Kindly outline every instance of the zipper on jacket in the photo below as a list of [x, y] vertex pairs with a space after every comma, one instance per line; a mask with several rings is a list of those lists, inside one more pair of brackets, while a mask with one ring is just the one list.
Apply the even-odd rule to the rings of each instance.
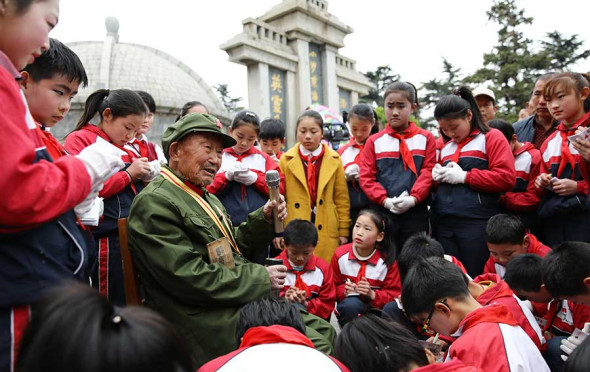
[[72, 240], [80, 252], [81, 256], [81, 259], [79, 264], [73, 274], [77, 275], [80, 270], [83, 266], [85, 256], [83, 248], [81, 247], [79, 243], [70, 231], [65, 227], [61, 221], [57, 221], [58, 223], [66, 233]]

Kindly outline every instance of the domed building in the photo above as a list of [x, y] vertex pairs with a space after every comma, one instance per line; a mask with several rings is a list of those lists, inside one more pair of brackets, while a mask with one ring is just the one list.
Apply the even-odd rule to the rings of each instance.
[[159, 142], [166, 127], [175, 122], [176, 118], [184, 104], [189, 101], [199, 101], [205, 105], [211, 113], [225, 123], [230, 123], [230, 115], [209, 85], [192, 69], [177, 59], [159, 50], [143, 45], [128, 43], [119, 43], [118, 38], [119, 23], [115, 17], [108, 17], [105, 22], [107, 30], [107, 35], [105, 41], [95, 41], [73, 42], [67, 44], [80, 58], [86, 70], [89, 82], [88, 87], [82, 88], [73, 101], [71, 109], [61, 124], [52, 129], [56, 138], [61, 139], [71, 131], [82, 114], [85, 101], [91, 93], [98, 89], [112, 89], [123, 88], [146, 91], [154, 97], [157, 108], [153, 126], [148, 135], [151, 141]]

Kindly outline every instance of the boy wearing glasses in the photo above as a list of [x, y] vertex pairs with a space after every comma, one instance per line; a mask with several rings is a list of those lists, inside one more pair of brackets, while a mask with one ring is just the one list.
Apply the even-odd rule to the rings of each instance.
[[495, 304], [483, 306], [470, 294], [462, 272], [457, 266], [441, 258], [434, 257], [418, 261], [409, 271], [402, 285], [402, 301], [407, 315], [422, 322], [425, 327], [430, 327], [442, 335], [457, 337], [456, 341], [451, 345], [447, 354], [447, 360], [458, 358], [466, 364], [481, 368], [486, 371], [505, 371], [510, 370], [533, 371], [550, 371], [534, 343], [520, 327], [508, 308], [503, 305]]

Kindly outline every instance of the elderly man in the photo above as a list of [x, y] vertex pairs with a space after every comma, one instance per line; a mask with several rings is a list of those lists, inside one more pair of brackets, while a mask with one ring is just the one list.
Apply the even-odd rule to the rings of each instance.
[[[250, 214], [247, 221], [234, 229], [223, 206], [215, 196], [206, 192], [204, 187], [211, 183], [221, 164], [222, 149], [235, 144], [235, 140], [221, 132], [212, 116], [195, 113], [186, 116], [167, 129], [162, 138], [163, 149], [168, 158], [169, 166], [164, 166], [160, 175], [135, 198], [129, 214], [129, 240], [135, 266], [140, 274], [145, 290], [146, 304], [160, 312], [184, 334], [198, 365], [236, 349], [235, 327], [241, 305], [268, 295], [272, 290], [282, 290], [287, 268], [281, 265], [268, 267], [250, 263], [242, 257], [268, 246], [273, 237], [272, 212], [277, 202], [268, 202], [260, 209]], [[228, 247], [230, 262], [212, 264], [207, 245], [215, 241]], [[287, 214], [283, 200], [278, 207], [280, 219], [284, 219]]]

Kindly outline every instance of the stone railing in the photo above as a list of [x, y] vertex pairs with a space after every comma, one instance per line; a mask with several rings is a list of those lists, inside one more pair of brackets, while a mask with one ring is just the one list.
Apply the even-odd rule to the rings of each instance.
[[327, 1], [323, 0], [307, 0], [307, 3], [313, 6], [315, 6], [319, 8], [323, 11], [327, 11], [328, 5]]
[[356, 61], [353, 60], [340, 55], [336, 55], [336, 64], [337, 68], [339, 66], [345, 68], [345, 69], [356, 70]]
[[249, 18], [243, 21], [244, 32], [249, 35], [254, 36], [261, 40], [264, 40], [278, 43], [287, 46], [287, 37], [285, 33], [259, 20], [251, 18]]

